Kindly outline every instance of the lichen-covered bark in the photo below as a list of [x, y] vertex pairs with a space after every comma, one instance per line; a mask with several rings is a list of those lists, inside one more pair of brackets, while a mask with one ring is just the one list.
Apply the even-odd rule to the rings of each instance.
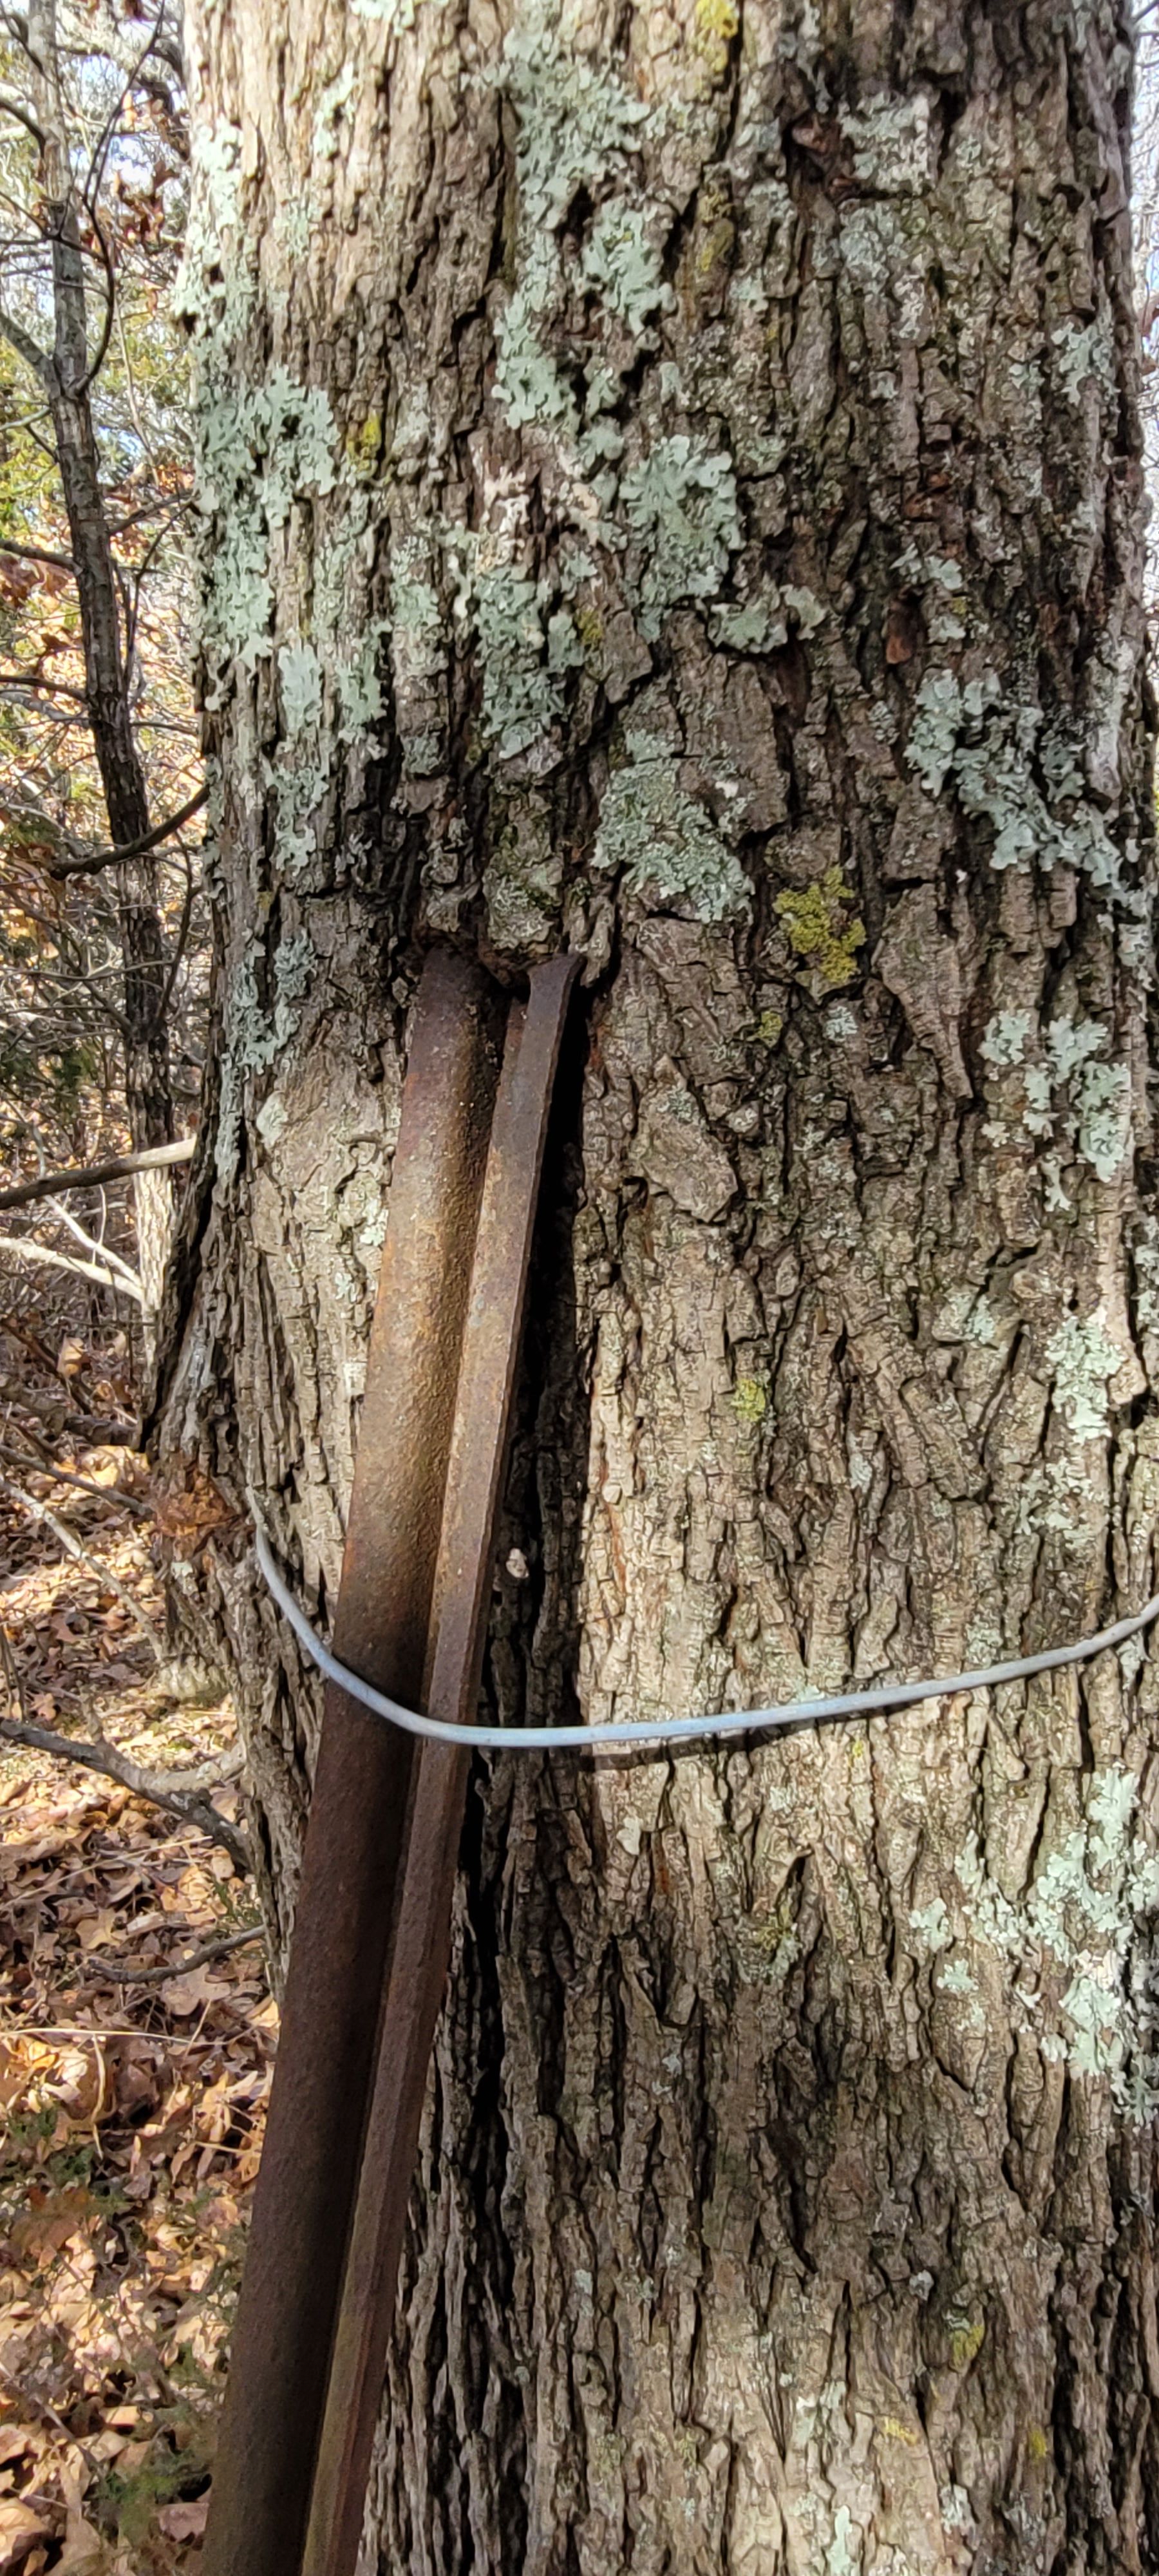
[[[173, 1299], [160, 1443], [192, 1533], [177, 1573], [238, 1661], [270, 1907], [287, 1926], [316, 1706], [227, 1529], [206, 1540], [205, 1474], [241, 1509], [252, 1486], [322, 1612], [333, 1594], [416, 955], [434, 935], [467, 943], [505, 977], [563, 942], [584, 949], [586, 1002], [554, 1142], [487, 1685], [503, 1715], [677, 1712], [947, 1669], [1077, 1636], [1152, 1589], [1159, 1306], [1146, 1048], [1152, 866], [1140, 673], [1140, 490], [1123, 157], [1129, 50], [1107, 2], [687, 0], [610, 12], [548, 0], [304, 0], [288, 19], [205, 0], [192, 36], [201, 164], [185, 295], [201, 358], [207, 723], [220, 781], [218, 1098]], [[786, 1742], [646, 1762], [481, 1764], [470, 1797], [454, 1962], [417, 2183], [366, 2566], [633, 2576], [1091, 2576], [1159, 2564], [1152, 2176], [1155, 1685], [1141, 1651], [1048, 1679]]]

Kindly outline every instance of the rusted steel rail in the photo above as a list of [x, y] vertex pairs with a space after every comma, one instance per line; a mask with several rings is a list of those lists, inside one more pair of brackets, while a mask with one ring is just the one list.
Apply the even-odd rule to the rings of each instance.
[[[398, 1871], [417, 1748], [328, 1684], [261, 2171], [258, 2178], [206, 2539], [204, 2576], [294, 2576], [301, 2559], [344, 2260], [353, 2210]], [[482, 972], [447, 952], [433, 952], [424, 968], [413, 1018], [334, 1636], [342, 1661], [377, 1686], [412, 1705], [423, 1684], [464, 1320], [498, 1067], [501, 999]]]
[[[353, 2576], [359, 2549], [367, 2479], [392, 2324], [400, 2253], [429, 2063], [450, 1951], [452, 1907], [469, 1755], [428, 1741], [421, 1746], [415, 1768], [362, 2170], [335, 2345], [302, 2576]], [[479, 1691], [500, 1496], [535, 1214], [552, 1091], [576, 959], [559, 959], [533, 970], [527, 1003], [512, 1005], [482, 1194], [461, 1362], [431, 1625], [432, 1648], [422, 1704], [429, 1714], [457, 1723], [472, 1718]]]

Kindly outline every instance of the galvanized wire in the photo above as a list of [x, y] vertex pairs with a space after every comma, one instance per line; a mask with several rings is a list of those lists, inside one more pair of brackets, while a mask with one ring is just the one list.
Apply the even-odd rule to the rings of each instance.
[[896, 1712], [925, 1701], [996, 1687], [1083, 1662], [1129, 1642], [1159, 1617], [1159, 1593], [1139, 1611], [1071, 1644], [1029, 1656], [933, 1679], [923, 1679], [756, 1708], [666, 1719], [620, 1720], [595, 1725], [511, 1726], [444, 1722], [405, 1707], [361, 1680], [331, 1653], [305, 1616], [282, 1577], [265, 1532], [255, 1510], [255, 1552], [266, 1586], [309, 1657], [329, 1679], [374, 1714], [415, 1736], [453, 1746], [469, 1745], [497, 1751], [548, 1751], [566, 1749], [598, 1754], [608, 1747], [647, 1745], [659, 1751], [672, 1744], [814, 1726]]

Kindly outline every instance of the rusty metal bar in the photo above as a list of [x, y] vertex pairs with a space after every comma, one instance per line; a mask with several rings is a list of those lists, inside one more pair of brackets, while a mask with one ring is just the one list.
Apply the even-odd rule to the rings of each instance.
[[[418, 1748], [328, 1685], [262, 2164], [257, 2184], [206, 2538], [204, 2576], [292, 2576], [300, 2561], [343, 2266], [354, 2201], [404, 1823]], [[360, 1676], [411, 1704], [422, 1686], [471, 1261], [497, 1074], [497, 991], [481, 971], [448, 952], [433, 952], [424, 967], [414, 1012], [334, 1634], [335, 1651]]]
[[[426, 1742], [416, 1763], [359, 2192], [350, 2243], [303, 2565], [303, 2576], [353, 2576], [359, 2549], [367, 2480], [393, 2317], [398, 2266], [432, 2044], [446, 1977], [468, 1753]], [[568, 1000], [578, 961], [562, 958], [533, 970], [527, 1004], [512, 1007], [484, 1180], [462, 1353], [431, 1626], [433, 1648], [423, 1704], [429, 1713], [461, 1723], [473, 1715], [480, 1684], [495, 1537], [534, 1221], [551, 1097]]]

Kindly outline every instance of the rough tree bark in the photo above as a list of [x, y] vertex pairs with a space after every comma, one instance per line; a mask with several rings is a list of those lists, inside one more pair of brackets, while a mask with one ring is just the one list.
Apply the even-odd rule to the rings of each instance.
[[[317, 1702], [217, 1512], [255, 1489], [311, 1603], [332, 1602], [416, 956], [434, 936], [466, 943], [506, 976], [564, 942], [586, 951], [586, 1002], [553, 1152], [486, 1687], [509, 1716], [673, 1712], [937, 1671], [1074, 1637], [1150, 1593], [1158, 1466], [1159, 1271], [1146, 1049], [1153, 874], [1140, 656], [1140, 472], [1124, 170], [1130, 48], [1108, 1], [662, 0], [650, 10], [464, 0], [305, 0], [288, 21], [260, 0], [203, 0], [191, 36], [200, 172], [184, 294], [201, 361], [207, 725], [219, 799], [217, 1094], [174, 1286], [159, 1445], [190, 1498], [185, 1590], [228, 1634], [240, 1684], [270, 1916], [287, 1933]], [[455, 1960], [428, 2104], [366, 2562], [410, 2569], [755, 2576], [1087, 2576], [1159, 2565], [1152, 2177], [1155, 1667], [1139, 1650], [1051, 1679], [790, 1742], [598, 1769], [566, 1759], [478, 1766], [463, 1850]]]

